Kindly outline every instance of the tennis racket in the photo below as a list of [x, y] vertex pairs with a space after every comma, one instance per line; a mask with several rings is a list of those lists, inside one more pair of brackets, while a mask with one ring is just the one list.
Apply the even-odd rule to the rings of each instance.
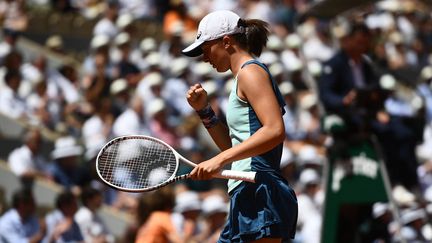
[[[142, 135], [130, 135], [115, 138], [108, 142], [99, 152], [96, 161], [96, 167], [97, 173], [104, 183], [118, 190], [130, 192], [142, 192], [155, 190], [174, 182], [188, 178], [189, 174], [176, 175], [177, 173], [180, 161], [192, 167], [196, 167], [196, 164], [188, 160], [178, 153], [168, 144], [156, 138]], [[251, 182], [255, 182], [255, 172], [249, 172], [224, 170], [213, 176], [219, 178], [241, 180]]]

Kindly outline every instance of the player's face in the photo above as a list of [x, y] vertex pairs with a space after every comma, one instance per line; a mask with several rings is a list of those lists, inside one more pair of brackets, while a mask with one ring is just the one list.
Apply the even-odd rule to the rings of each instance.
[[202, 45], [203, 55], [203, 61], [206, 62], [210, 63], [218, 72], [224, 72], [228, 70], [229, 68], [228, 55], [225, 49], [224, 50], [222, 39], [216, 39], [218, 40], [214, 40], [206, 42]]

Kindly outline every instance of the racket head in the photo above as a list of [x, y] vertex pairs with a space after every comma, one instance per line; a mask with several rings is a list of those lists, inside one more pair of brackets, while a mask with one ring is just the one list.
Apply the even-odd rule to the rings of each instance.
[[143, 135], [129, 135], [117, 137], [108, 142], [99, 152], [96, 161], [96, 170], [98, 175], [104, 183], [118, 190], [130, 192], [142, 192], [155, 190], [167, 184], [166, 182], [174, 179], [178, 170], [179, 164], [179, 160], [178, 153], [168, 144], [156, 138]]

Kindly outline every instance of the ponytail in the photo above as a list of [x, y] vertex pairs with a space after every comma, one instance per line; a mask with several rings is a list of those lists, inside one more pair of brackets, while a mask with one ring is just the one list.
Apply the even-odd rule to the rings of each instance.
[[269, 26], [267, 22], [257, 19], [248, 19], [246, 20], [240, 19], [238, 23], [238, 27], [242, 27], [246, 30], [242, 33], [234, 34], [233, 36], [242, 48], [243, 48], [253, 55], [257, 57], [261, 55], [263, 49], [266, 45], [268, 39], [269, 31]]

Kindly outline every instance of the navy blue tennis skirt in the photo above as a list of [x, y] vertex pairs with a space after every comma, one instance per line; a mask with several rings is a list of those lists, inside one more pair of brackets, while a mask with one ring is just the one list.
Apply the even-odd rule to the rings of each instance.
[[243, 182], [232, 191], [230, 193], [230, 210], [227, 222], [221, 234], [218, 243], [224, 243], [233, 242], [244, 243], [264, 238], [281, 238], [283, 242], [288, 242], [294, 238], [297, 221], [298, 212], [297, 199], [294, 191], [280, 175], [270, 172], [257, 172], [256, 179], [256, 183]]

